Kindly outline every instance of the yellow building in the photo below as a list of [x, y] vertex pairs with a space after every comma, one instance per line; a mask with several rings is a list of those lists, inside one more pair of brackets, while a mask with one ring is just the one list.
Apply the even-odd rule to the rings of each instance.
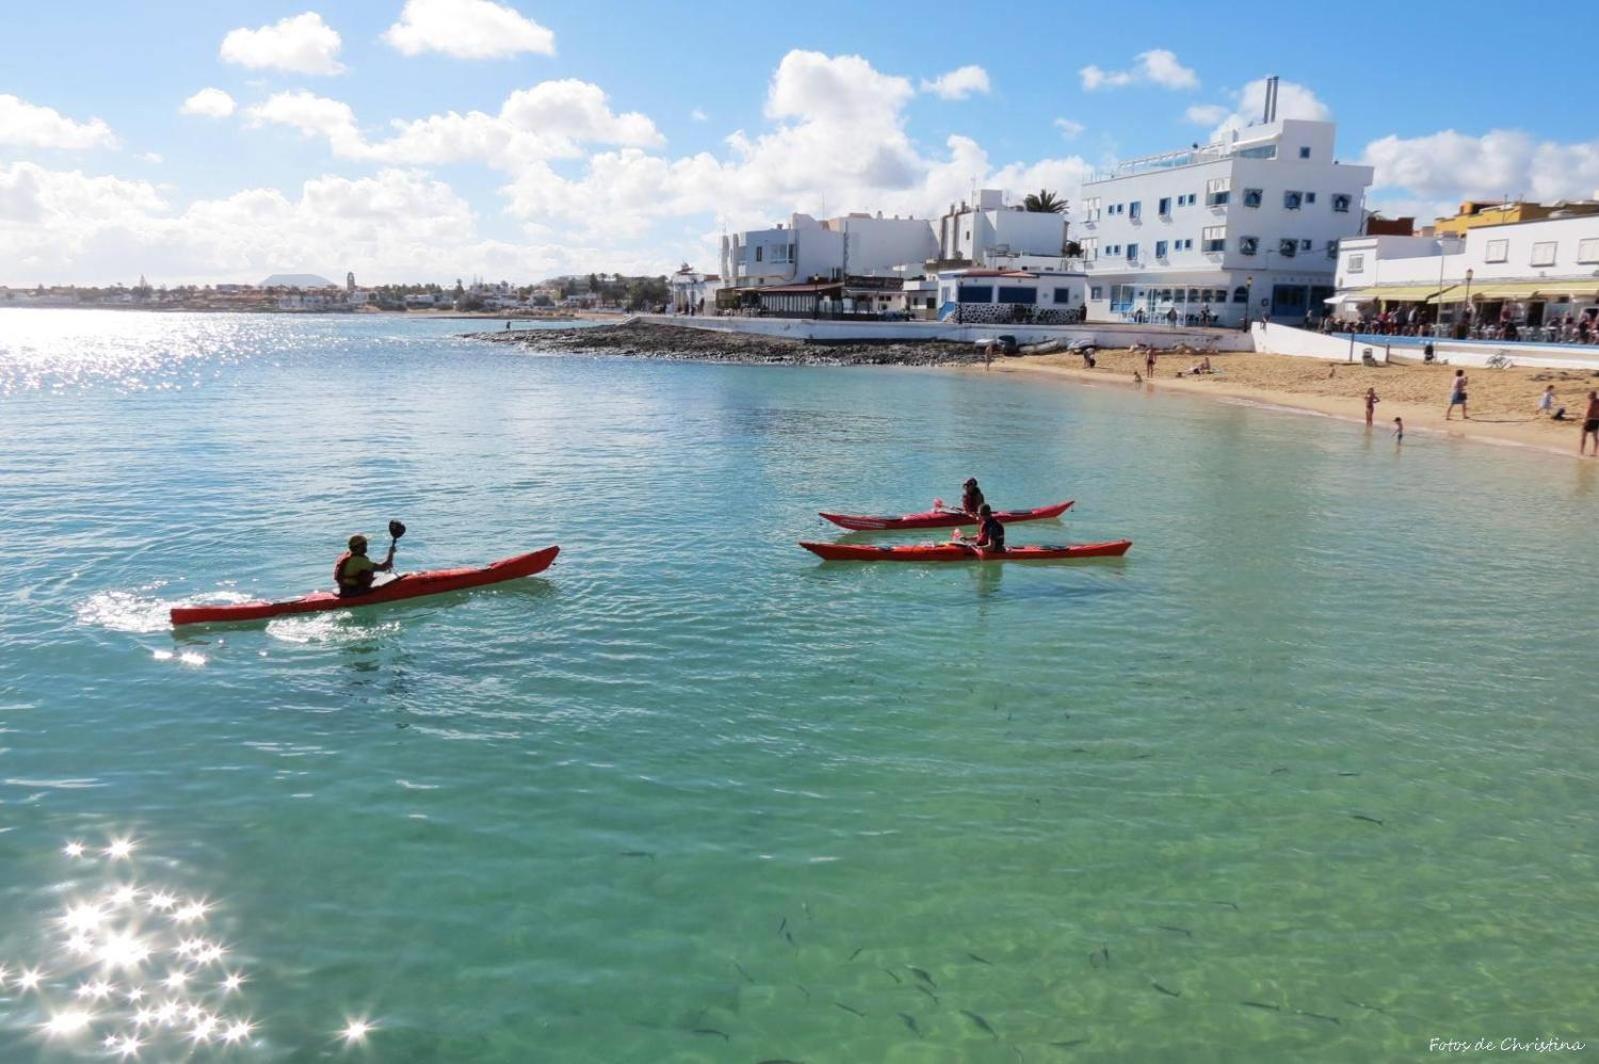
[[1464, 201], [1455, 217], [1437, 218], [1434, 228], [1436, 236], [1451, 235], [1464, 236], [1467, 230], [1478, 227], [1528, 222], [1546, 219], [1559, 212], [1566, 214], [1599, 212], [1599, 204], [1565, 202], [1547, 205], [1523, 201], [1484, 202], [1480, 201]]

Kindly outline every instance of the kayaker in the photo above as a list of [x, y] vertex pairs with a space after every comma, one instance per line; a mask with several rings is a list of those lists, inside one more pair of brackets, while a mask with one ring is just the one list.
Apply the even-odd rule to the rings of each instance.
[[972, 546], [996, 552], [1003, 552], [1005, 548], [1005, 532], [1003, 524], [994, 517], [990, 506], [984, 502], [978, 510], [979, 525], [976, 537], [962, 537], [962, 542], [969, 542]]
[[985, 505], [985, 498], [975, 478], [968, 478], [963, 485], [961, 511], [967, 514], [976, 516]]
[[339, 556], [334, 569], [335, 582], [339, 596], [353, 596], [363, 594], [371, 590], [375, 573], [392, 571], [396, 544], [392, 539], [387, 555], [381, 563], [374, 563], [368, 556], [368, 538], [363, 534], [355, 534], [348, 541], [348, 550]]

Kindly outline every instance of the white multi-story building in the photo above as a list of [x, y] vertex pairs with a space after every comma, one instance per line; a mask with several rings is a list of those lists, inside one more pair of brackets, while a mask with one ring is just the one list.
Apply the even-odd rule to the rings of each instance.
[[847, 277], [885, 277], [903, 274], [895, 268], [912, 265], [917, 269], [937, 251], [931, 223], [925, 219], [886, 217], [855, 213], [819, 221], [807, 214], [794, 213], [786, 225], [781, 223], [767, 229], [743, 231], [723, 237], [721, 275], [730, 286], [741, 287], [802, 283], [817, 279], [838, 280]]
[[1027, 255], [1060, 258], [1066, 242], [1067, 221], [1062, 214], [1026, 211], [1022, 206], [1005, 206], [1003, 191], [984, 188], [977, 193], [975, 204], [952, 205], [939, 221], [937, 256], [941, 261], [982, 263], [990, 258]]
[[1140, 316], [1163, 322], [1173, 310], [1181, 320], [1196, 320], [1205, 308], [1223, 324], [1241, 324], [1246, 317], [1297, 320], [1326, 313], [1340, 241], [1361, 232], [1365, 190], [1372, 182], [1372, 167], [1340, 163], [1334, 155], [1335, 125], [1325, 122], [1275, 118], [1275, 89], [1268, 89], [1265, 118], [1260, 124], [1232, 131], [1223, 140], [1200, 147], [1133, 160], [1083, 185], [1076, 232], [1089, 278], [1089, 311], [1095, 320]]
[[693, 314], [715, 309], [717, 292], [723, 287], [721, 279], [717, 274], [705, 274], [694, 270], [685, 262], [668, 280], [671, 312], [679, 314]]
[[1563, 323], [1566, 317], [1599, 316], [1599, 215], [1583, 214], [1529, 222], [1470, 228], [1462, 238], [1376, 236], [1344, 240], [1336, 266], [1337, 297], [1347, 317], [1356, 309], [1417, 309], [1423, 321], [1460, 321], [1459, 310], [1468, 300], [1477, 323], [1512, 321], [1522, 326], [1539, 327]]

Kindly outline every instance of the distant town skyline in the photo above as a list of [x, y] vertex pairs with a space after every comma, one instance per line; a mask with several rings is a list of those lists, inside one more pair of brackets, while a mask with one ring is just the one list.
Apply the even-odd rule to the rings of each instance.
[[655, 5], [574, 6], [473, 0], [398, 0], [365, 4], [191, 3], [105, 9], [91, 19], [69, 9], [36, 8], [0, 44], [0, 285], [255, 282], [272, 273], [357, 274], [365, 285], [480, 277], [521, 283], [568, 272], [670, 273], [682, 261], [715, 270], [721, 232], [783, 219], [790, 211], [935, 214], [980, 186], [1020, 194], [1047, 188], [1076, 204], [1083, 179], [1119, 160], [1196, 143], [1258, 116], [1265, 74], [1282, 75], [1282, 116], [1335, 119], [1340, 159], [1376, 168], [1367, 206], [1428, 221], [1466, 198], [1580, 199], [1599, 190], [1599, 144], [1574, 92], [1592, 64], [1581, 34], [1491, 34], [1505, 11], [1469, 1], [1447, 12], [1357, 2], [1314, 20], [1221, 18], [1199, 6], [1156, 3], [1099, 13], [1022, 3], [1001, 10], [934, 4], [913, 18], [865, 19], [850, 5], [810, 4], [801, 26], [714, 4], [687, 12]]

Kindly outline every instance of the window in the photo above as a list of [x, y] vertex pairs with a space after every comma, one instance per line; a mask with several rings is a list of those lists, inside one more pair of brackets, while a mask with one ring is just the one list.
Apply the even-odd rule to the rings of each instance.
[[1284, 208], [1288, 210], [1298, 210], [1301, 208], [1303, 197], [1302, 193], [1295, 191], [1286, 191], [1284, 194]]
[[1098, 220], [1100, 216], [1100, 211], [1101, 201], [1097, 196], [1093, 198], [1085, 199], [1082, 204], [1084, 212], [1083, 222], [1088, 222]]
[[963, 303], [991, 303], [993, 299], [993, 287], [986, 285], [960, 285], [958, 291], [958, 302]]
[[1309, 239], [1303, 239], [1300, 243], [1300, 250], [1306, 252], [1313, 250], [1313, 241]]
[[1300, 160], [1301, 159], [1309, 159], [1311, 156], [1311, 148], [1307, 146], [1301, 146], [1298, 150]]
[[1495, 239], [1486, 242], [1485, 255], [1485, 262], [1492, 263], [1502, 263], [1508, 261], [1508, 239]]
[[1157, 241], [1155, 244], [1155, 258], [1163, 260], [1168, 257], [1168, 241]]
[[1226, 230], [1224, 226], [1215, 226], [1213, 227], [1205, 227], [1202, 231], [1201, 251], [1208, 253], [1217, 253], [1225, 251], [1225, 236]]
[[1172, 291], [1169, 289], [1163, 289], [1158, 292], [1157, 302], [1164, 302], [1169, 303], [1172, 299]]
[[1197, 194], [1190, 193], [1186, 195], [1180, 205], [1195, 205], [1197, 201]]
[[1032, 287], [1012, 286], [1000, 286], [998, 290], [998, 303], [1025, 304], [1031, 305], [1037, 303], [1037, 289]]
[[1248, 291], [1246, 287], [1242, 286], [1237, 286], [1233, 291], [1232, 298], [1232, 302], [1236, 304], [1246, 304], [1248, 300]]
[[763, 261], [764, 246], [757, 245], [755, 249], [755, 261], [759, 262]]
[[1129, 243], [1126, 247], [1126, 258], [1128, 262], [1137, 261], [1139, 245], [1136, 243]]
[[1193, 241], [1190, 237], [1189, 239], [1185, 239], [1179, 242], [1180, 245], [1179, 250], [1183, 250], [1188, 251], [1193, 249]]
[[797, 244], [793, 243], [787, 244], [788, 257], [788, 261], [793, 262], [797, 262]]
[[1335, 194], [1332, 198], [1332, 210], [1337, 213], [1348, 213], [1351, 207], [1352, 197], [1346, 194]]
[[1128, 204], [1129, 210], [1128, 212], [1131, 219], [1136, 221], [1141, 219], [1141, 201], [1133, 201]]
[[1533, 244], [1530, 262], [1531, 266], [1554, 266], [1556, 257], [1557, 242], [1551, 241], [1547, 242], [1537, 242]]
[[1339, 252], [1339, 240], [1328, 240], [1326, 243], [1326, 255], [1328, 259], [1336, 260]]
[[1072, 297], [1070, 288], [1064, 287], [1056, 287], [1053, 292], [1053, 301], [1058, 304], [1066, 304], [1072, 302]]
[[1170, 197], [1163, 197], [1158, 202], [1158, 214], [1163, 217], [1170, 217], [1171, 211], [1172, 201]]
[[1114, 245], [1107, 245], [1106, 251], [1107, 257], [1113, 257], [1119, 254], [1121, 250], [1121, 246], [1112, 244]]
[[1200, 290], [1192, 288], [1188, 290], [1188, 302], [1195, 303], [1200, 301]]
[[1263, 190], [1256, 188], [1244, 189], [1243, 196], [1243, 206], [1250, 208], [1260, 208], [1263, 198]]
[[1094, 301], [1101, 301], [1103, 298], [1103, 289], [1099, 286], [1092, 286], [1090, 289], [1090, 299]]
[[1184, 295], [1184, 289], [1179, 288], [1174, 290], [1171, 294], [1171, 302], [1176, 303], [1181, 303], [1185, 302]]
[[1298, 248], [1298, 242], [1292, 238], [1284, 238], [1279, 241], [1278, 253], [1285, 258], [1291, 258], [1295, 256]]
[[1582, 263], [1590, 263], [1599, 262], [1599, 238], [1588, 238], [1579, 240], [1577, 252], [1577, 262]]
[[1247, 236], [1239, 238], [1239, 250], [1240, 254], [1248, 256], [1256, 255], [1258, 250], [1258, 237]]
[[1207, 206], [1221, 206], [1228, 203], [1230, 192], [1230, 178], [1214, 178], [1207, 181], [1206, 194], [1206, 200]]
[[1087, 238], [1080, 241], [1079, 245], [1082, 251], [1082, 257], [1085, 261], [1092, 260], [1097, 258], [1097, 238]]
[[1304, 195], [1304, 203], [1307, 205], [1316, 203], [1316, 192], [1306, 192]]

